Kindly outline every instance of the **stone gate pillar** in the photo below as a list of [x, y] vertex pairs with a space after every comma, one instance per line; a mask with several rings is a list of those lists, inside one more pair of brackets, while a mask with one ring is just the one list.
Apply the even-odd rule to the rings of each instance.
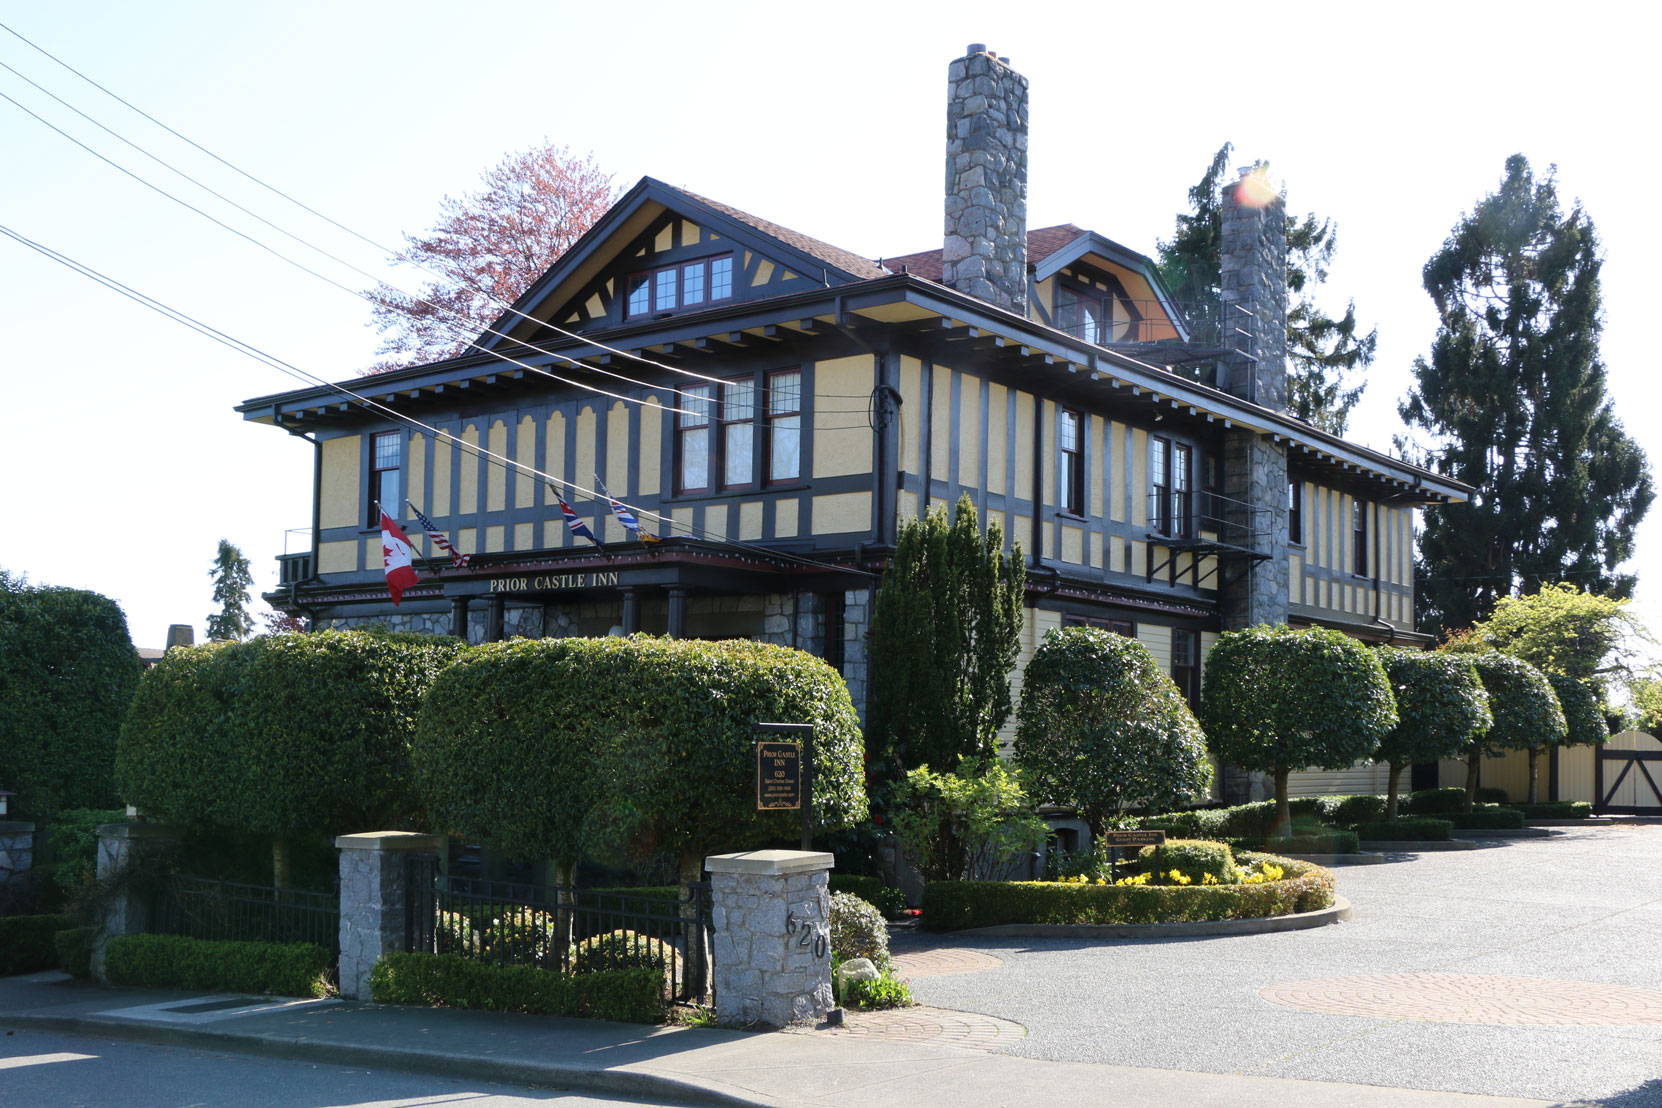
[[35, 840], [35, 823], [26, 821], [0, 820], [0, 904], [4, 904], [12, 886], [22, 888], [28, 880], [33, 864]]
[[342, 996], [369, 1000], [371, 971], [383, 955], [403, 951], [406, 938], [406, 914], [410, 891], [407, 886], [405, 860], [410, 853], [438, 853], [444, 841], [440, 835], [409, 832], [385, 831], [338, 836], [335, 843], [340, 850], [340, 923], [339, 988]]
[[710, 856], [704, 866], [711, 875], [714, 975], [718, 1019], [724, 1023], [778, 1027], [792, 1022], [824, 1019], [835, 1007], [831, 983], [829, 873], [835, 859], [829, 853], [774, 849]]
[[104, 903], [92, 947], [91, 970], [95, 980], [103, 982], [106, 944], [113, 938], [144, 933], [149, 929], [152, 907], [146, 891], [133, 882], [121, 879], [137, 861], [147, 855], [164, 851], [177, 842], [179, 835], [176, 829], [152, 823], [126, 822], [98, 826], [97, 831], [96, 877], [110, 892]]

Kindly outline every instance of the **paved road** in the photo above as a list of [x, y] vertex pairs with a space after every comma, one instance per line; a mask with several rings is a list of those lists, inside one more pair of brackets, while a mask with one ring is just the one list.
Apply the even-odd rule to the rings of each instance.
[[[1306, 932], [1222, 939], [1095, 943], [1077, 940], [961, 939], [954, 942], [1005, 961], [994, 971], [918, 978], [912, 988], [922, 1003], [1015, 1019], [1030, 1031], [1008, 1050], [1026, 1057], [1218, 1073], [1236, 1073], [1562, 1100], [1605, 1099], [1621, 1108], [1662, 1105], [1662, 825], [1567, 830], [1548, 839], [1508, 841], [1491, 849], [1426, 855], [1393, 864], [1341, 868], [1339, 889], [1355, 906], [1353, 922]], [[1533, 1026], [1515, 1022], [1530, 1015], [1484, 998], [1501, 977], [1562, 980], [1562, 986], [1521, 983], [1558, 1005]], [[1385, 983], [1437, 986], [1406, 1014], [1363, 1015], [1382, 982], [1354, 979], [1401, 974], [1439, 975]], [[1330, 1009], [1316, 1011], [1274, 1003], [1259, 992], [1315, 978], [1347, 981], [1278, 990], [1282, 996]], [[1635, 989], [1626, 1007], [1612, 1007], [1610, 985]], [[1564, 1019], [1607, 1020], [1606, 1026], [1564, 1026]], [[1513, 1022], [1444, 1022], [1452, 1017]]]
[[15, 1031], [0, 1037], [0, 1105], [19, 1108], [195, 1108], [199, 1106], [246, 1108], [522, 1108], [619, 1108], [668, 1103], [612, 1099], [379, 1070], [375, 1071], [96, 1039], [49, 1032]]

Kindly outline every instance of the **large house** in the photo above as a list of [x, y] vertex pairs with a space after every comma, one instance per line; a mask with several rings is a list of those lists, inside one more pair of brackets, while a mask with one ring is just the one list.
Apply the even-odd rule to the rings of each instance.
[[[1280, 195], [1248, 172], [1226, 197], [1222, 303], [1176, 304], [1147, 256], [1074, 225], [1026, 227], [1027, 80], [978, 44], [950, 65], [944, 240], [937, 250], [870, 260], [653, 178], [642, 179], [460, 358], [256, 399], [237, 410], [317, 445], [312, 549], [282, 557], [282, 588], [266, 599], [323, 627], [381, 625], [486, 639], [644, 631], [703, 637], [743, 636], [807, 648], [841, 668], [858, 706], [867, 685], [864, 640], [875, 585], [903, 520], [966, 494], [1022, 548], [1029, 573], [1022, 664], [1049, 628], [1082, 622], [1139, 637], [1192, 698], [1198, 695], [1206, 649], [1220, 631], [1270, 620], [1331, 626], [1366, 640], [1412, 642], [1412, 509], [1465, 498], [1467, 487], [1312, 427], [1286, 413], [1284, 208]], [[393, 606], [384, 580], [377, 503], [411, 526], [424, 579]], [[406, 498], [471, 558], [459, 568], [420, 535]], [[638, 542], [609, 511], [606, 494], [629, 506], [657, 542]], [[600, 536], [604, 550], [567, 530], [562, 499]]]

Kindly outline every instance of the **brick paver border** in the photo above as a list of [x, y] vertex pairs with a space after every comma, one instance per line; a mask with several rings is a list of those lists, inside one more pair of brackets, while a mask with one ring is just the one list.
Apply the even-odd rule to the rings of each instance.
[[1261, 989], [1259, 996], [1273, 1003], [1330, 1014], [1423, 1021], [1514, 1026], [1613, 1026], [1662, 1025], [1662, 992], [1626, 986], [1584, 981], [1515, 976], [1448, 973], [1408, 973], [1348, 976], [1282, 983]]
[[964, 1047], [992, 1052], [1006, 1049], [1028, 1033], [1019, 1023], [981, 1014], [922, 1006], [908, 1008], [872, 1011], [847, 1010], [841, 1028], [823, 1028], [816, 1033], [843, 1036], [859, 1039], [876, 1039]]
[[945, 947], [896, 954], [893, 958], [896, 977], [907, 979], [983, 972], [999, 968], [1004, 964], [1002, 960], [979, 952], [956, 948]]

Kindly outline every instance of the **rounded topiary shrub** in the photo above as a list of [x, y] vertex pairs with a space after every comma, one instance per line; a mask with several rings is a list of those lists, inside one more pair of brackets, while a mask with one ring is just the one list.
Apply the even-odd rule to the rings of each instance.
[[1538, 752], [1564, 741], [1567, 729], [1564, 714], [1548, 678], [1531, 664], [1496, 651], [1461, 655], [1471, 658], [1489, 696], [1492, 724], [1468, 745], [1467, 809], [1474, 799], [1481, 760], [1484, 756], [1497, 756], [1508, 750], [1524, 750], [1529, 755], [1532, 801]]
[[1223, 634], [1209, 653], [1206, 664], [1201, 716], [1210, 749], [1221, 761], [1274, 775], [1277, 824], [1290, 825], [1287, 782], [1290, 771], [1312, 768], [1340, 770], [1370, 757], [1397, 722], [1397, 711], [1387, 676], [1373, 652], [1340, 632], [1320, 627], [1295, 631], [1283, 625], [1262, 625]]
[[576, 944], [572, 952], [572, 972], [578, 974], [637, 968], [653, 968], [663, 972], [671, 965], [673, 957], [672, 948], [664, 941], [639, 934], [633, 931], [622, 929], [592, 936]]
[[830, 912], [831, 949], [840, 959], [867, 958], [882, 972], [891, 967], [888, 930], [881, 912], [872, 904], [852, 894], [832, 893]]
[[1488, 695], [1469, 656], [1382, 646], [1375, 648], [1391, 684], [1398, 711], [1398, 721], [1381, 742], [1374, 757], [1389, 764], [1387, 799], [1384, 812], [1368, 819], [1389, 821], [1397, 818], [1401, 771], [1407, 765], [1460, 756], [1477, 735], [1488, 729], [1492, 722]]
[[1238, 884], [1241, 880], [1241, 875], [1229, 844], [1214, 841], [1173, 839], [1158, 847], [1146, 846], [1139, 851], [1138, 860], [1145, 872], [1150, 872], [1154, 884], [1169, 884], [1180, 883], [1168, 876], [1174, 870], [1196, 884], [1208, 883], [1206, 877], [1219, 884]]
[[1100, 836], [1115, 813], [1132, 804], [1166, 809], [1205, 795], [1212, 777], [1202, 732], [1178, 689], [1145, 646], [1133, 639], [1093, 628], [1065, 628], [1047, 634], [1025, 670], [1013, 753], [1026, 772], [1027, 787], [1040, 799], [1077, 808]]

